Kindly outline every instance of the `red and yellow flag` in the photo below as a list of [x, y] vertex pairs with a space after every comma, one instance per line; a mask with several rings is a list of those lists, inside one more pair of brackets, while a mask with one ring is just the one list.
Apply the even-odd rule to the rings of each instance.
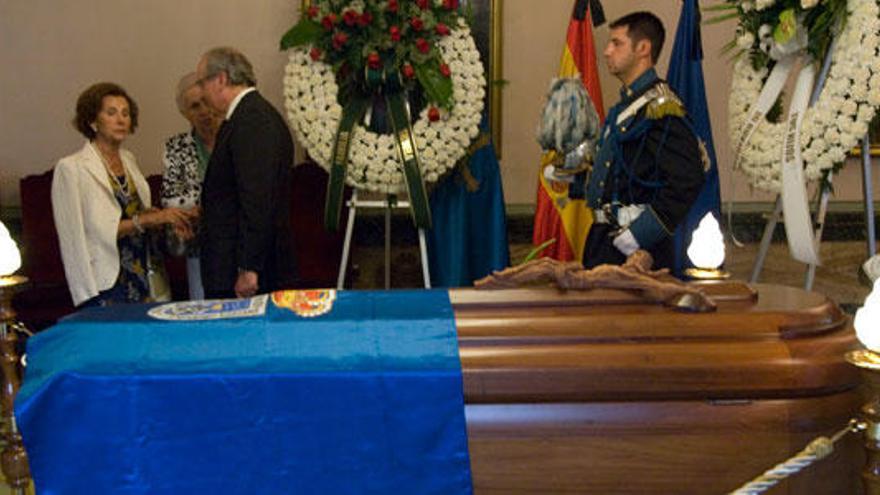
[[[539, 179], [533, 235], [533, 245], [537, 246], [555, 237], [556, 242], [546, 248], [538, 256], [546, 256], [564, 261], [573, 260], [581, 261], [587, 233], [592, 222], [592, 213], [583, 199], [574, 200], [568, 197], [568, 185], [549, 182], [543, 177], [543, 168], [552, 161], [555, 153], [549, 152], [543, 155], [538, 173]], [[579, 73], [601, 119], [605, 119], [599, 80], [595, 45], [592, 30], [592, 20], [593, 14], [589, 0], [576, 0], [567, 33], [567, 41], [563, 50], [559, 73], [559, 77], [572, 77]]]

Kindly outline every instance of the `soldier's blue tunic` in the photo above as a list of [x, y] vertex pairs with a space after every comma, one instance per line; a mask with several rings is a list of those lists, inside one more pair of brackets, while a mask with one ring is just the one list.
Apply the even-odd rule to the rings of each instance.
[[[666, 111], [677, 106], [681, 111], [680, 102], [651, 68], [622, 90], [620, 102], [609, 110], [599, 141], [592, 171], [585, 185], [582, 177], [579, 188], [577, 182], [571, 189], [584, 191], [588, 205], [595, 210], [609, 212], [607, 223], [597, 222], [591, 227], [584, 253], [584, 265], [589, 268], [603, 263], [622, 264], [626, 257], [613, 244], [613, 239], [619, 232], [628, 228], [640, 247], [654, 255], [654, 268], [672, 268], [674, 261], [672, 235], [676, 227], [683, 219], [702, 187], [704, 172], [698, 141], [686, 116]], [[655, 97], [623, 120], [618, 120], [636, 100], [655, 87], [664, 89], [659, 93], [667, 95], [664, 106]], [[644, 211], [628, 224], [618, 225], [616, 218], [621, 209], [633, 205], [643, 205]]]

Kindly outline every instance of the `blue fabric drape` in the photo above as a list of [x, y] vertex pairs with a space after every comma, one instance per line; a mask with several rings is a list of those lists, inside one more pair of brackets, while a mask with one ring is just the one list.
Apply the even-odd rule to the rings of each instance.
[[693, 266], [686, 254], [693, 232], [707, 212], [711, 212], [720, 220], [720, 198], [719, 177], [706, 97], [702, 63], [703, 56], [700, 29], [700, 12], [697, 0], [684, 0], [679, 21], [667, 76], [668, 83], [684, 102], [697, 136], [705, 143], [711, 164], [706, 174], [705, 183], [694, 204], [681, 225], [676, 229], [675, 238], [676, 262], [674, 271], [679, 274], [685, 269]]
[[264, 316], [197, 322], [168, 322], [149, 319], [141, 305], [89, 309], [30, 339], [26, 378], [15, 405], [38, 494], [317, 493], [471, 493], [471, 488], [459, 358], [451, 307], [446, 291], [399, 291], [395, 292], [340, 292], [331, 314], [306, 319], [270, 303]]
[[432, 285], [436, 287], [455, 287], [472, 285], [473, 281], [487, 275], [493, 271], [505, 268], [510, 264], [504, 199], [499, 166], [492, 142], [476, 150], [469, 162], [470, 171], [480, 186], [475, 192], [470, 192], [459, 170], [455, 170], [432, 191], [430, 202], [434, 226], [427, 235], [430, 268]]

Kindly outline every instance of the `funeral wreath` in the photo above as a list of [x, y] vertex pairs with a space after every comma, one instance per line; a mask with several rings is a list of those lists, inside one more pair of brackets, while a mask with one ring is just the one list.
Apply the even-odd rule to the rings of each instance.
[[[783, 143], [798, 143], [806, 180], [820, 179], [824, 172], [840, 166], [848, 153], [866, 133], [880, 101], [880, 9], [876, 0], [728, 0], [710, 9], [730, 12], [715, 19], [736, 18], [738, 23], [736, 38], [729, 46], [739, 51], [734, 68], [729, 109], [731, 139], [737, 156], [736, 166], [746, 174], [755, 188], [778, 193], [782, 187]], [[823, 85], [800, 113], [797, 128], [792, 119], [779, 121], [767, 117], [784, 85], [788, 71], [798, 65], [815, 67], [816, 75], [830, 53], [830, 67]], [[797, 140], [790, 135], [793, 129], [799, 129]]]
[[[424, 181], [435, 182], [464, 156], [472, 140], [477, 137], [486, 87], [483, 66], [466, 21], [459, 13], [458, 0], [319, 0], [312, 2], [299, 21], [281, 40], [281, 50], [290, 49], [284, 80], [285, 106], [296, 136], [316, 162], [329, 171], [328, 206], [333, 210], [341, 201], [342, 184], [388, 194], [409, 193], [417, 225], [428, 226], [427, 209]], [[325, 223], [332, 228], [339, 209], [325, 213]]]

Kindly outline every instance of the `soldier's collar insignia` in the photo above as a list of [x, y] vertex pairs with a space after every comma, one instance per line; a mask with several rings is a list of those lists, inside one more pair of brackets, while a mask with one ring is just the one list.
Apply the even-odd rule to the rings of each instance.
[[642, 74], [628, 86], [624, 86], [621, 91], [621, 99], [627, 99], [635, 95], [643, 92], [648, 88], [655, 83], [655, 81], [659, 78], [654, 68], [650, 68]]

